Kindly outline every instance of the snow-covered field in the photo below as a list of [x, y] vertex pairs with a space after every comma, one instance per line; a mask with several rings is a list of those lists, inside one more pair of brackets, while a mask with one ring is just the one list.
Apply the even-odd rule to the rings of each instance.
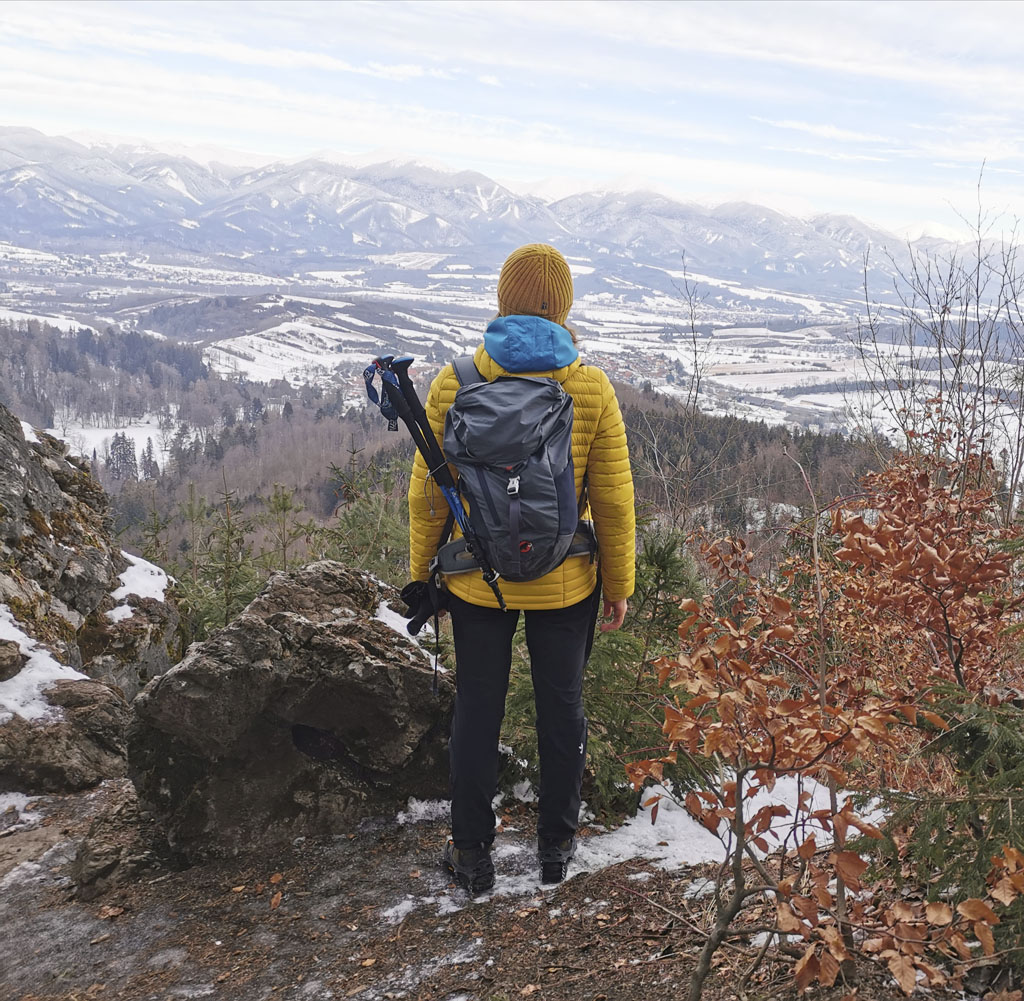
[[121, 427], [93, 427], [85, 426], [79, 422], [71, 422], [66, 427], [45, 429], [48, 434], [66, 442], [72, 453], [90, 459], [95, 451], [98, 456], [103, 456], [109, 448], [111, 440], [115, 434], [125, 434], [134, 442], [137, 455], [141, 455], [149, 440], [152, 440], [155, 460], [162, 469], [167, 458], [163, 449], [167, 436], [162, 432], [156, 417], [151, 415], [141, 419], [138, 423], [134, 423]]

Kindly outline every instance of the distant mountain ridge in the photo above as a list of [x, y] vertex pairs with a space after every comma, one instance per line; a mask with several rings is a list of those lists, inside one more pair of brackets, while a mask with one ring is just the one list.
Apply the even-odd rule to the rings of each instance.
[[555, 242], [567, 255], [616, 262], [617, 269], [638, 265], [672, 266], [685, 251], [688, 268], [810, 293], [854, 291], [861, 285], [864, 254], [870, 249], [884, 271], [883, 247], [900, 256], [907, 246], [900, 238], [848, 216], [822, 215], [807, 221], [757, 205], [730, 203], [710, 209], [645, 191], [583, 193], [552, 201], [516, 193], [483, 174], [397, 161], [355, 167], [316, 156], [296, 162], [276, 162], [250, 169], [208, 164], [136, 144], [88, 145], [28, 128], [0, 128], [0, 241], [37, 249], [99, 253], [117, 250], [179, 259], [183, 256], [226, 257], [256, 267], [285, 267], [411, 251], [460, 252], [482, 260], [500, 260], [502, 253], [525, 241]]

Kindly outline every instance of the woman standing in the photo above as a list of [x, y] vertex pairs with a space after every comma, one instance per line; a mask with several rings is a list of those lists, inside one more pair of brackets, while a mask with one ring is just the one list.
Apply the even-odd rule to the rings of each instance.
[[[573, 299], [572, 279], [566, 259], [549, 244], [529, 244], [511, 253], [502, 268], [498, 285], [499, 315], [490, 324], [473, 358], [480, 375], [489, 382], [506, 374], [554, 378], [573, 399], [572, 451], [577, 498], [584, 484], [598, 542], [599, 560], [574, 555], [543, 577], [525, 582], [502, 581], [500, 588], [509, 611], [501, 611], [490, 588], [476, 572], [446, 577], [455, 644], [457, 692], [450, 744], [452, 832], [442, 859], [459, 883], [473, 892], [489, 889], [495, 880], [490, 853], [496, 819], [491, 805], [497, 789], [498, 743], [510, 673], [513, 635], [523, 612], [535, 694], [540, 770], [538, 853], [543, 883], [561, 882], [575, 850], [586, 747], [586, 723], [582, 699], [583, 674], [602, 597], [605, 631], [620, 628], [634, 584], [635, 528], [634, 494], [623, 421], [611, 382], [601, 369], [581, 363], [574, 333], [565, 325]], [[445, 522], [445, 513], [432, 506], [426, 463], [417, 453], [409, 490], [411, 571], [413, 580], [426, 580]], [[450, 363], [433, 380], [425, 407], [437, 440], [443, 440], [445, 416], [460, 385]]]

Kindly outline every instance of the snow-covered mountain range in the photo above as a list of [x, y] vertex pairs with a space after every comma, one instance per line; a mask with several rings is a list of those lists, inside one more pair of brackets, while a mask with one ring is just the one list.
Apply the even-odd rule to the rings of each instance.
[[24, 128], [0, 128], [0, 240], [24, 248], [94, 254], [116, 251], [148, 255], [152, 260], [232, 259], [239, 270], [271, 269], [276, 273], [401, 252], [455, 252], [474, 263], [497, 262], [514, 246], [531, 241], [552, 241], [571, 257], [590, 260], [610, 273], [677, 264], [685, 251], [688, 268], [712, 276], [807, 294], [853, 293], [861, 286], [865, 253], [872, 252], [872, 267], [887, 271], [886, 250], [900, 256], [906, 246], [899, 238], [850, 217], [829, 215], [804, 220], [752, 204], [732, 203], [710, 208], [678, 202], [651, 192], [590, 192], [553, 201], [514, 192], [482, 174], [398, 161], [365, 165], [344, 164], [328, 156], [247, 168], [194, 160], [144, 145], [86, 144]]

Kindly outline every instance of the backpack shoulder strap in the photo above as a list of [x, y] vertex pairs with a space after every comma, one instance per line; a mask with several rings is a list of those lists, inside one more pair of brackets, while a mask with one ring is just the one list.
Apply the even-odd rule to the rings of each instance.
[[486, 381], [476, 366], [473, 355], [464, 355], [452, 360], [452, 365], [460, 386], [464, 386]]

